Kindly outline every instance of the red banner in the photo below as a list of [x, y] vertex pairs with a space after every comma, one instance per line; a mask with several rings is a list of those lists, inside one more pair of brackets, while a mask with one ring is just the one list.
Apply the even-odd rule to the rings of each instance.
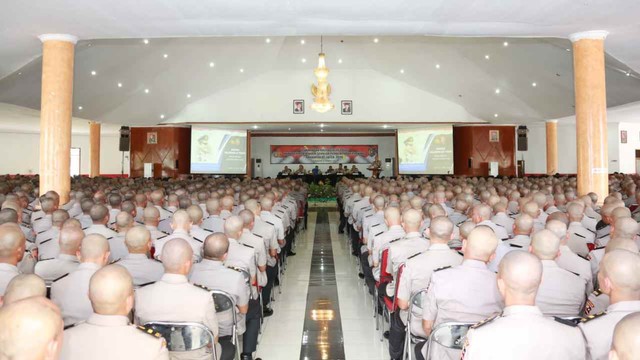
[[271, 145], [270, 149], [271, 153], [271, 164], [368, 164], [372, 163], [375, 159], [378, 152], [378, 145]]

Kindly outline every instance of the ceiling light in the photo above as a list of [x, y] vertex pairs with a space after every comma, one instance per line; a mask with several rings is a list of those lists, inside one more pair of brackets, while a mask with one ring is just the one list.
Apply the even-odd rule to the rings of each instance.
[[306, 63], [306, 58], [302, 58], [301, 61], [302, 63]]
[[384, 124], [386, 125], [383, 125], [383, 127], [384, 129], [388, 128], [388, 125]]
[[266, 43], [270, 43], [271, 41], [271, 39], [270, 38], [266, 38], [265, 41]]
[[404, 74], [405, 70], [404, 72], [404, 69], [401, 69], [400, 72], [402, 74]]
[[500, 94], [500, 90], [498, 87], [496, 90], [495, 88], [495, 93], [498, 94]]
[[241, 67], [239, 70], [240, 73], [243, 73], [244, 71], [243, 67], [242, 69]]
[[288, 131], [291, 131], [291, 128], [288, 128]]
[[97, 75], [97, 72], [95, 71], [91, 71], [91, 75], [93, 76]]
[[149, 40], [148, 39], [144, 39], [143, 42], [145, 44], [149, 44]]
[[490, 55], [486, 54], [488, 55], [485, 55], [485, 59], [489, 60], [490, 59]]
[[497, 118], [499, 116], [496, 112], [496, 114], [494, 114], [494, 117]]
[[509, 44], [506, 40], [504, 43], [503, 41], [503, 46], [505, 47], [509, 46]]
[[568, 52], [572, 51], [568, 48], [566, 48], [566, 51]]
[[161, 119], [164, 119], [165, 117], [164, 113], [163, 115], [162, 113], [160, 116]]
[[123, 85], [122, 83], [118, 82], [117, 85], [120, 89]]
[[148, 88], [143, 91], [148, 94], [150, 90]]
[[168, 54], [165, 53], [163, 56], [165, 59], [168, 58]]
[[187, 98], [191, 98], [191, 94], [187, 94], [186, 96]]
[[84, 108], [82, 106], [78, 106], [78, 110], [82, 110]]
[[322, 124], [321, 122], [320, 127], [323, 128], [324, 126], [323, 122]]
[[18, 75], [22, 75], [22, 72], [18, 72]]
[[301, 45], [304, 45], [305, 44], [305, 40], [303, 39], [301, 39], [300, 42]]
[[325, 113], [335, 108], [328, 97], [331, 95], [331, 85], [328, 83], [327, 78], [330, 71], [326, 66], [325, 57], [323, 50], [323, 37], [321, 36], [320, 52], [318, 56], [318, 65], [314, 70], [314, 74], [316, 78], [317, 84], [311, 84], [311, 92], [314, 98], [311, 109], [320, 113]]
[[534, 81], [532, 84], [532, 87], [536, 87], [537, 85], [536, 81], [535, 83]]
[[436, 69], [440, 69], [440, 64], [437, 64], [435, 65]]
[[629, 71], [627, 71], [625, 75], [627, 76], [631, 76], [631, 72]]
[[215, 66], [214, 62], [210, 62], [209, 65], [209, 67], [213, 68]]
[[338, 63], [341, 64], [342, 64], [343, 60], [340, 58], [339, 60], [338, 58]]
[[322, 129], [319, 131], [324, 132], [324, 130]]
[[255, 125], [254, 124], [253, 129], [257, 129], [258, 127], [259, 126]]
[[378, 38], [374, 38], [373, 41], [374, 43], [378, 43], [379, 41], [379, 39]]

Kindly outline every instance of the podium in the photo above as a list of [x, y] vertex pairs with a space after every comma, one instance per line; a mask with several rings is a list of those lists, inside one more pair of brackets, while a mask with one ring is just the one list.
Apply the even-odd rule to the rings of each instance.
[[366, 169], [369, 170], [372, 172], [372, 177], [375, 178], [379, 178], [379, 176], [381, 172], [382, 171], [381, 166], [371, 166]]

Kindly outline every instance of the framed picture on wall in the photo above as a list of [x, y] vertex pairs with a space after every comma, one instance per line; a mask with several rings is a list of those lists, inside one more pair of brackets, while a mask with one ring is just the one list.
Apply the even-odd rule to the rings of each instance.
[[341, 114], [344, 115], [352, 115], [353, 111], [352, 102], [352, 100], [342, 100], [341, 103]]
[[158, 143], [157, 132], [148, 132], [147, 135], [147, 144], [156, 144]]
[[499, 130], [490, 130], [489, 133], [489, 142], [499, 142]]
[[620, 133], [620, 140], [622, 144], [626, 144], [627, 142], [627, 137], [628, 135], [626, 130], [621, 130]]
[[304, 114], [305, 110], [304, 101], [303, 99], [296, 99], [298, 100], [293, 100], [293, 114]]

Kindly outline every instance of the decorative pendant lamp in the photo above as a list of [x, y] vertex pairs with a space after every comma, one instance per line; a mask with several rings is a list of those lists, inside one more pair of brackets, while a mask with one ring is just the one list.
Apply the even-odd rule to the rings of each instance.
[[331, 86], [327, 81], [329, 70], [326, 66], [325, 61], [325, 55], [323, 52], [323, 39], [321, 36], [321, 51], [319, 54], [318, 63], [318, 67], [314, 69], [314, 73], [317, 78], [317, 84], [311, 84], [311, 92], [314, 97], [314, 101], [310, 108], [320, 113], [324, 113], [334, 109], [334, 105], [330, 102], [329, 97], [331, 93]]

